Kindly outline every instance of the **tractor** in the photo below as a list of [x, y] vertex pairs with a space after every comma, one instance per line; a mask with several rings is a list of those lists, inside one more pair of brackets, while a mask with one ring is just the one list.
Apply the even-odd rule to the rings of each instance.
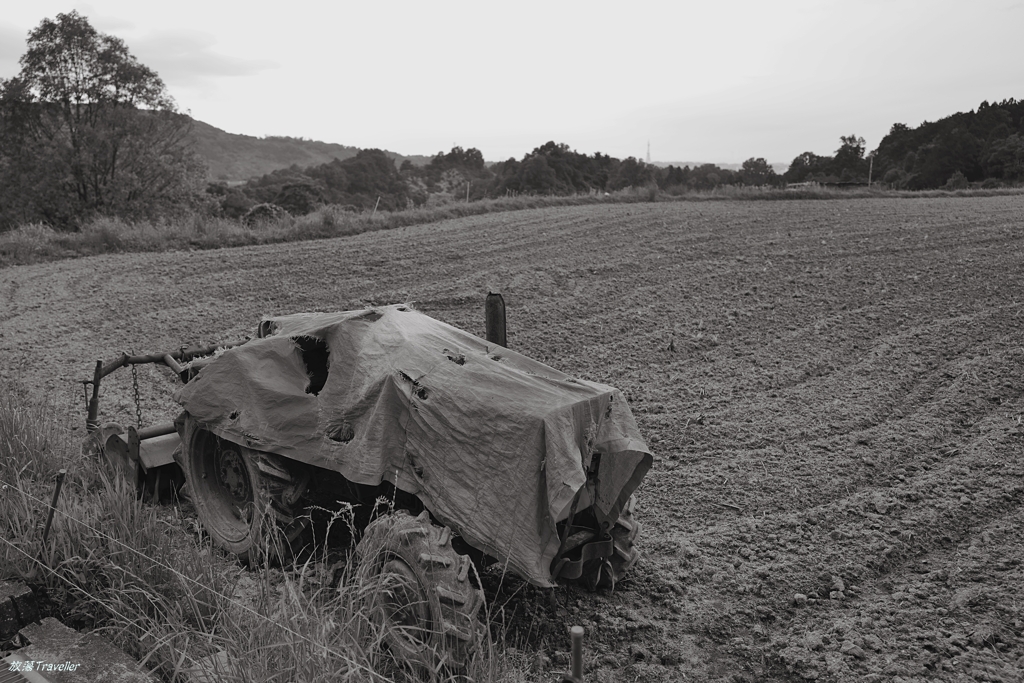
[[[186, 491], [212, 543], [250, 564], [268, 558], [283, 563], [305, 550], [314, 535], [310, 510], [355, 505], [361, 534], [354, 550], [360, 574], [390, 582], [374, 611], [388, 626], [388, 644], [399, 660], [434, 668], [438, 655], [454, 668], [467, 662], [480, 638], [483, 595], [475, 569], [495, 561], [540, 588], [571, 580], [592, 588], [614, 588], [638, 558], [634, 493], [653, 461], [622, 393], [609, 385], [577, 379], [504, 346], [503, 302], [499, 314], [488, 304], [488, 340], [480, 338], [401, 304], [332, 313], [304, 313], [265, 318], [257, 325], [255, 337], [215, 346], [97, 361], [91, 381], [86, 446], [130, 479], [145, 498], [160, 499]], [[182, 410], [173, 423], [127, 430], [98, 418], [101, 381], [112, 372], [144, 363], [165, 364], [181, 382], [173, 397]], [[387, 514], [380, 514], [380, 499], [389, 501]]]

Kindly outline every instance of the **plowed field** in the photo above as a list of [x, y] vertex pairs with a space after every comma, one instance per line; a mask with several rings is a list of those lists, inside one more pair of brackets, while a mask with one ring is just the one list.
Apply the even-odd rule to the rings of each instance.
[[[428, 314], [482, 336], [485, 293], [500, 290], [508, 305], [509, 346], [570, 373], [623, 389], [657, 460], [639, 492], [642, 557], [631, 578], [611, 593], [590, 594], [572, 587], [548, 594], [513, 582], [489, 599], [524, 645], [551, 658], [550, 671], [565, 669], [568, 625], [587, 627], [588, 680], [746, 680], [893, 681], [1024, 680], [1024, 196], [982, 198], [682, 203], [594, 206], [495, 214], [333, 240], [215, 251], [114, 255], [0, 270], [0, 375], [59, 396], [84, 417], [81, 385], [96, 358], [244, 337], [263, 315], [409, 301]], [[144, 366], [139, 377], [144, 420], [151, 423], [174, 415], [168, 371]], [[104, 397], [104, 413], [130, 423], [134, 413], [129, 372], [111, 378]]]

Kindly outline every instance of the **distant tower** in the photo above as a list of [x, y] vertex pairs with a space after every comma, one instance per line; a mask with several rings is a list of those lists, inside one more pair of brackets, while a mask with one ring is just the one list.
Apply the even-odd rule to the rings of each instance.
[[649, 164], [651, 163], [650, 147], [650, 143], [648, 139], [647, 146], [646, 163]]

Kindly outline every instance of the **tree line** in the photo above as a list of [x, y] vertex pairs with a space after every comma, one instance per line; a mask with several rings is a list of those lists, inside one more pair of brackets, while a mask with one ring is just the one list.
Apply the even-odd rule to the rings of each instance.
[[983, 101], [976, 110], [951, 115], [934, 122], [925, 122], [915, 128], [899, 123], [893, 125], [875, 152], [875, 169], [881, 179], [895, 188], [915, 190], [980, 183], [982, 187], [1024, 183], [1024, 102], [1010, 98], [994, 104]]
[[633, 187], [679, 194], [691, 190], [708, 190], [724, 185], [779, 186], [782, 181], [764, 158], [747, 160], [737, 172], [714, 165], [660, 167], [631, 157], [622, 160], [600, 153], [587, 155], [571, 150], [567, 144], [550, 141], [526, 154], [521, 160], [513, 158], [487, 166], [479, 149], [455, 147], [449, 152], [439, 152], [423, 167], [406, 161], [397, 169], [383, 150], [361, 150], [355, 157], [304, 168], [296, 166], [271, 172], [234, 188], [222, 183], [209, 185], [207, 192], [216, 198], [224, 216], [238, 217], [247, 213], [255, 204], [272, 203], [295, 215], [307, 214], [321, 204], [333, 204], [357, 210], [373, 209], [390, 210], [419, 207], [432, 201], [465, 201], [521, 195], [565, 195], [607, 193]]
[[813, 181], [829, 183], [877, 181], [893, 189], [917, 190], [968, 187], [972, 182], [988, 188], [1024, 182], [1024, 103], [1011, 98], [994, 104], [983, 101], [976, 110], [951, 115], [934, 122], [924, 122], [915, 129], [899, 122], [893, 125], [876, 150], [865, 156], [864, 139], [853, 135], [841, 137], [841, 146], [833, 156], [820, 156], [808, 151], [796, 157], [782, 177], [786, 183]]
[[39, 221], [60, 229], [74, 229], [95, 215], [154, 219], [194, 211], [241, 218], [258, 205], [273, 205], [299, 216], [327, 203], [359, 210], [399, 210], [431, 203], [519, 195], [564, 195], [613, 192], [631, 187], [677, 194], [734, 185], [773, 187], [802, 182], [867, 183], [870, 179], [901, 190], [1024, 182], [1024, 103], [1010, 99], [912, 128], [896, 123], [874, 151], [867, 155], [864, 138], [844, 135], [832, 156], [806, 152], [796, 157], [782, 176], [776, 173], [764, 158], [748, 158], [736, 172], [711, 164], [660, 167], [632, 157], [619, 159], [600, 153], [585, 155], [552, 140], [522, 156], [488, 165], [479, 149], [458, 147], [437, 154], [423, 167], [407, 161], [398, 168], [382, 149], [361, 150], [355, 157], [303, 168], [294, 166], [254, 178], [237, 187], [207, 182], [206, 165], [189, 144], [192, 119], [179, 112], [160, 77], [131, 54], [122, 39], [97, 32], [86, 18], [74, 11], [44, 21], [29, 33], [18, 76], [0, 80], [0, 230]]

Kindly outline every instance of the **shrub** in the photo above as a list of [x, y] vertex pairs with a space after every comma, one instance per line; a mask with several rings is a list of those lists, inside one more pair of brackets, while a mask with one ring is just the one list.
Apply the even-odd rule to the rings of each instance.
[[288, 215], [287, 211], [277, 205], [269, 203], [262, 203], [254, 206], [247, 211], [242, 220], [246, 226], [252, 227], [261, 223], [266, 223], [278, 221], [282, 219]]
[[240, 218], [244, 217], [246, 213], [257, 204], [241, 191], [236, 188], [232, 188], [227, 190], [219, 204], [220, 210], [225, 217], [230, 218]]
[[284, 209], [294, 216], [306, 215], [314, 210], [319, 205], [326, 203], [323, 191], [314, 185], [306, 183], [291, 183], [283, 186], [274, 199], [274, 204]]
[[656, 202], [660, 191], [656, 182], [649, 182], [645, 187], [646, 199], [650, 202]]
[[945, 185], [945, 189], [956, 190], [967, 189], [969, 186], [969, 182], [966, 177], [961, 171], [957, 170], [953, 174], [947, 181]]
[[85, 244], [89, 245], [95, 253], [103, 253], [118, 252], [124, 250], [127, 245], [126, 237], [131, 231], [130, 226], [119, 218], [100, 216], [87, 223], [80, 231]]
[[0, 259], [9, 263], [30, 263], [37, 257], [49, 251], [58, 238], [58, 234], [46, 224], [40, 223], [28, 223], [15, 229], [0, 233]]

